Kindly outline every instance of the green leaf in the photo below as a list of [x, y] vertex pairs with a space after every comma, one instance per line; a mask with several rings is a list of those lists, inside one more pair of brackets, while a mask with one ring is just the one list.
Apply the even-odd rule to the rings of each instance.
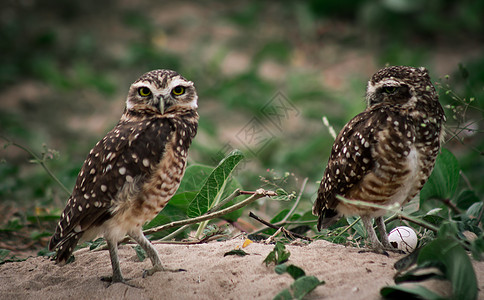
[[284, 264], [280, 264], [275, 267], [275, 272], [278, 274], [282, 274], [287, 272], [292, 278], [296, 280], [297, 279], [300, 277], [305, 276], [305, 271], [302, 269], [296, 266], [291, 264], [291, 265]]
[[456, 191], [459, 178], [459, 167], [458, 162], [454, 155], [448, 149], [442, 149], [442, 153], [437, 157], [434, 169], [427, 182], [422, 189], [420, 193], [420, 205], [431, 199], [451, 199], [455, 192]]
[[7, 257], [11, 251], [6, 249], [0, 249], [0, 262], [3, 262]]
[[231, 173], [242, 159], [244, 158], [243, 154], [238, 150], [234, 150], [223, 159], [207, 178], [194, 199], [190, 202], [187, 213], [189, 217], [196, 217], [204, 214], [211, 208], [216, 198], [221, 197], [221, 196], [227, 183], [227, 181]]
[[49, 257], [53, 257], [56, 253], [55, 251], [50, 251], [46, 248], [42, 249], [37, 252], [37, 256]]
[[275, 223], [279, 222], [284, 219], [287, 214], [288, 214], [290, 210], [288, 209], [283, 209], [273, 217], [270, 221], [270, 223]]
[[242, 256], [242, 257], [250, 254], [248, 254], [248, 253], [241, 249], [235, 249], [237, 250], [232, 250], [225, 253], [224, 252], [224, 257], [226, 256], [233, 255]]
[[291, 192], [290, 194], [283, 189], [279, 188], [276, 190], [277, 196], [274, 196], [270, 198], [273, 200], [286, 201], [290, 201], [294, 199], [296, 196], [295, 192]]
[[458, 196], [455, 201], [458, 208], [466, 210], [467, 209], [472, 205], [478, 202], [480, 202], [480, 200], [476, 194], [475, 191], [471, 190], [463, 190]]
[[290, 289], [284, 289], [276, 295], [273, 299], [274, 300], [290, 300], [294, 299], [289, 290]]
[[479, 203], [475, 203], [468, 208], [466, 212], [466, 215], [470, 218], [474, 220], [476, 225], [484, 220], [484, 213], [479, 221], [478, 219], [477, 221], [479, 214], [480, 216], [481, 211], [483, 208], [483, 202], [477, 202]]
[[316, 287], [325, 283], [326, 282], [320, 280], [314, 276], [302, 276], [296, 280], [291, 284], [290, 288], [282, 291], [272, 299], [301, 299], [316, 288]]
[[179, 187], [176, 194], [187, 192], [198, 192], [202, 187], [204, 182], [213, 170], [214, 168], [209, 166], [197, 164], [194, 164], [187, 167]]
[[479, 261], [483, 260], [482, 259], [482, 255], [481, 255], [484, 251], [484, 236], [482, 235], [481, 235], [471, 243], [471, 250], [473, 258]]
[[135, 245], [137, 246], [132, 247], [135, 251], [138, 258], [140, 262], [144, 261], [144, 260], [146, 257], [146, 252], [142, 249], [140, 245]]
[[437, 300], [443, 300], [443, 297], [424, 287], [420, 285], [416, 285], [411, 287], [405, 286], [395, 285], [397, 286], [389, 286], [385, 287], [380, 290], [380, 294], [385, 298], [392, 299], [416, 299]]
[[320, 281], [319, 279], [314, 276], [304, 276], [299, 278], [292, 284], [290, 289], [293, 291], [293, 294], [296, 299], [301, 299], [306, 295], [316, 288], [316, 287], [325, 283], [324, 281]]
[[89, 250], [93, 250], [97, 248], [104, 242], [104, 238], [99, 238], [95, 240], [91, 243], [90, 242]]
[[422, 281], [433, 278], [436, 279], [444, 280], [445, 278], [442, 273], [438, 268], [431, 268], [432, 264], [425, 264], [412, 269], [409, 271], [402, 274], [395, 278], [395, 283], [401, 283], [409, 281], [412, 282], [417, 282]]
[[276, 243], [273, 250], [266, 257], [263, 262], [264, 264], [265, 262], [266, 266], [272, 263], [276, 265], [282, 264], [288, 260], [290, 256], [290, 252], [285, 250], [285, 246], [284, 244], [280, 242], [276, 242]]
[[[352, 228], [362, 237], [366, 238], [367, 234], [366, 229], [365, 229], [362, 221], [360, 219]], [[349, 225], [356, 221], [358, 217], [347, 217], [346, 219]]]
[[453, 297], [455, 299], [477, 299], [477, 282], [475, 273], [471, 262], [464, 248], [460, 245], [458, 241], [450, 237], [440, 237], [432, 241], [422, 248], [417, 261], [418, 265], [426, 263], [431, 263], [438, 267], [440, 267], [446, 278], [452, 283]]

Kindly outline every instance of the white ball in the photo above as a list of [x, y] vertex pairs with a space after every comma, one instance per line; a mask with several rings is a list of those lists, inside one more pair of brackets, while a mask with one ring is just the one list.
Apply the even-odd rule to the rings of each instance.
[[396, 248], [405, 252], [408, 253], [412, 252], [416, 248], [418, 241], [417, 235], [413, 229], [409, 227], [404, 226], [400, 226], [393, 229], [388, 235], [388, 239], [391, 244]]

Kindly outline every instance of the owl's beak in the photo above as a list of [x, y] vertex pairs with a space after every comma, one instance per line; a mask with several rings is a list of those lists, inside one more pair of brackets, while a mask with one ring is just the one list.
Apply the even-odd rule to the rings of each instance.
[[162, 115], [163, 113], [164, 115], [165, 107], [165, 102], [163, 98], [163, 97], [160, 96], [158, 100], [159, 102], [159, 109]]
[[169, 108], [175, 104], [173, 101], [169, 96], [167, 97], [160, 96], [158, 99], [159, 103], [158, 105], [160, 110], [161, 114], [164, 114]]

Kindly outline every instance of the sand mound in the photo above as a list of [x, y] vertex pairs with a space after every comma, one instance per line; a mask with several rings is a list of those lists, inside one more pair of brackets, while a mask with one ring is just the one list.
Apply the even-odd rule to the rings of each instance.
[[[277, 293], [291, 284], [294, 280], [287, 274], [279, 275], [274, 272], [274, 266], [267, 267], [261, 263], [274, 246], [257, 243], [251, 244], [243, 250], [251, 254], [245, 257], [233, 256], [223, 257], [224, 253], [242, 245], [241, 238], [228, 241], [194, 245], [173, 245], [161, 244], [155, 245], [166, 267], [171, 268], [185, 268], [186, 272], [173, 273], [169, 272], [159, 272], [150, 277], [142, 278], [142, 270], [151, 266], [149, 259], [139, 262], [131, 245], [122, 245], [119, 250], [122, 271], [125, 278], [131, 278], [129, 282], [139, 288], [117, 283], [110, 285], [100, 280], [101, 276], [112, 275], [108, 251], [92, 251], [81, 249], [75, 253], [76, 261], [63, 267], [58, 266], [48, 259], [40, 257], [33, 257], [24, 262], [8, 263], [0, 266], [0, 299], [90, 299], [94, 298], [115, 299], [272, 299]], [[306, 246], [286, 246], [291, 253], [289, 262], [303, 268], [307, 275], [312, 275], [326, 282], [306, 297], [310, 299], [379, 299], [379, 289], [386, 285], [392, 285], [395, 272], [393, 265], [402, 255], [392, 254], [388, 257], [371, 253], [358, 253], [358, 249], [337, 245], [324, 241], [316, 241]], [[484, 263], [474, 263], [480, 286], [480, 298], [484, 298]], [[434, 289], [444, 293], [450, 289], [448, 282], [433, 282]]]

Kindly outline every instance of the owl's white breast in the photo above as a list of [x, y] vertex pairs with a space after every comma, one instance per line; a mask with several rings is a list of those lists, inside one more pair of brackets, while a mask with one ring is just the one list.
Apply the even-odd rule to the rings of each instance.
[[420, 170], [419, 159], [420, 161], [420, 155], [415, 146], [414, 145], [410, 147], [410, 151], [406, 159], [406, 166], [409, 172], [406, 177], [401, 186], [398, 190], [390, 199], [389, 204], [397, 203], [402, 204], [406, 201], [409, 196], [411, 196], [412, 191], [418, 181], [418, 174]]

